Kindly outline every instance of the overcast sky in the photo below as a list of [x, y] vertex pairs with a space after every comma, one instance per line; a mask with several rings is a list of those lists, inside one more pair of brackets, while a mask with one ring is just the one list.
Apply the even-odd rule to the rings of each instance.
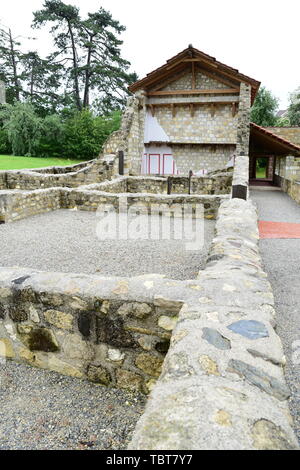
[[[65, 0], [65, 2], [78, 6], [83, 16], [89, 11], [96, 11], [100, 5], [111, 12], [114, 18], [120, 21], [128, 29], [122, 34], [123, 44], [123, 57], [131, 62], [133, 70], [137, 72], [140, 78], [149, 72], [165, 63], [165, 61], [191, 44], [197, 48], [245, 74], [260, 81], [280, 99], [280, 109], [285, 108], [288, 104], [288, 93], [300, 86], [300, 50], [299, 45], [300, 0], [180, 0], [108, 0]], [[43, 0], [2, 0], [0, 11], [0, 22], [11, 27], [15, 34], [32, 35], [36, 36], [35, 47], [42, 54], [50, 53], [51, 46], [48, 34], [30, 30], [32, 11], [42, 8]]]

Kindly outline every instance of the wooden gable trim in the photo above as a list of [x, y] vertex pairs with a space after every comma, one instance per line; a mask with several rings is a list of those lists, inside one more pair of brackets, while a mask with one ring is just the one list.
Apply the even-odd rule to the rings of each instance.
[[163, 81], [165, 82], [161, 82], [153, 88], [150, 89], [149, 92], [154, 92], [162, 89], [163, 88], [164, 88], [175, 81], [179, 80], [181, 78], [185, 75], [189, 73], [189, 70], [186, 68], [184, 68], [181, 72], [175, 76], [173, 76], [168, 80]]
[[226, 80], [226, 79], [219, 76], [217, 76], [207, 70], [202, 68], [202, 67], [197, 66], [196, 68], [197, 72], [201, 72], [200, 73], [221, 83], [230, 87], [233, 87], [235, 83], [237, 87], [241, 83], [236, 79], [232, 79], [232, 81]]

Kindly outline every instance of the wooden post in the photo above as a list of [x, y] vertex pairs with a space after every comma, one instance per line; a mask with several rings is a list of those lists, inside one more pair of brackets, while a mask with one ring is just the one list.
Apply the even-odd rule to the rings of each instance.
[[189, 182], [188, 193], [190, 196], [191, 192], [191, 177], [192, 179], [193, 172], [191, 169], [189, 172]]
[[123, 151], [119, 151], [118, 153], [119, 161], [119, 175], [124, 175], [124, 153]]
[[172, 185], [172, 181], [171, 177], [168, 177], [167, 180], [167, 194], [170, 195], [171, 195]]

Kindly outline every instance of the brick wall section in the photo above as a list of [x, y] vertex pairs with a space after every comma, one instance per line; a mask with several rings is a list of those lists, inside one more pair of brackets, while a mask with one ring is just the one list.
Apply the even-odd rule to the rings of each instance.
[[200, 106], [195, 106], [194, 113], [192, 117], [189, 105], [182, 104], [176, 108], [176, 115], [173, 117], [171, 108], [166, 106], [156, 107], [155, 114], [159, 123], [169, 137], [171, 142], [188, 143], [203, 143], [236, 144], [236, 136], [237, 116], [232, 117], [232, 108], [231, 104], [219, 105], [216, 106], [215, 116], [211, 116], [211, 110], [210, 105], [204, 104]]
[[177, 168], [180, 174], [188, 175], [190, 169], [195, 173], [200, 170], [204, 169], [210, 171], [216, 170], [222, 168], [224, 168], [235, 152], [235, 145], [171, 145], [174, 158], [176, 162]]

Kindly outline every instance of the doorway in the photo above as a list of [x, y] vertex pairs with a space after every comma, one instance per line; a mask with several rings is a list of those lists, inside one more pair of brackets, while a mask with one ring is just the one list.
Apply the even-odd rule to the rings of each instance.
[[267, 179], [268, 177], [268, 170], [269, 158], [267, 157], [258, 157], [257, 159], [256, 157], [255, 175], [255, 179], [259, 179], [257, 180], [263, 179]]

